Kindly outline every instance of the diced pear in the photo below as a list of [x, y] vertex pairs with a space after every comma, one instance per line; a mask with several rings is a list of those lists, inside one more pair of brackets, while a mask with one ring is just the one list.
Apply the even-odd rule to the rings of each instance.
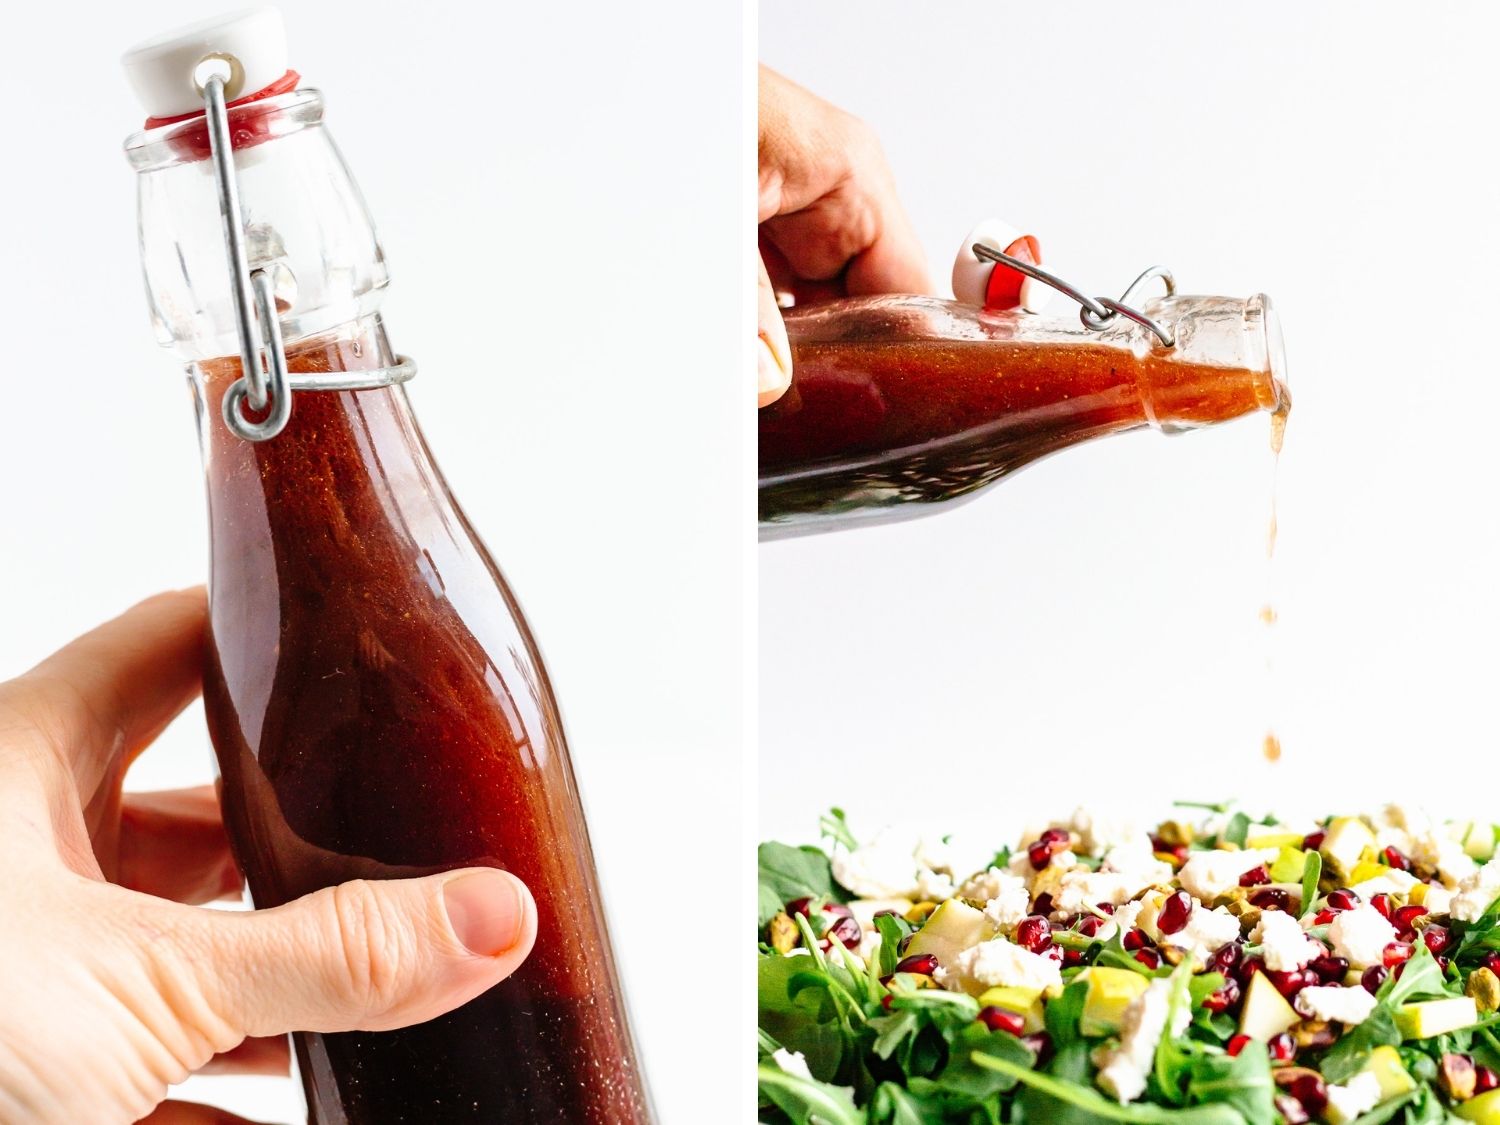
[[957, 899], [949, 899], [940, 904], [927, 918], [922, 927], [913, 934], [907, 948], [906, 955], [933, 954], [946, 969], [957, 954], [993, 936], [994, 928], [982, 912]]
[[1389, 1045], [1381, 1045], [1373, 1049], [1364, 1069], [1373, 1075], [1379, 1083], [1382, 1101], [1402, 1095], [1416, 1088], [1416, 1083], [1407, 1070], [1396, 1048]]
[[1404, 1039], [1423, 1039], [1445, 1034], [1474, 1024], [1478, 1019], [1477, 1005], [1472, 997], [1461, 997], [1404, 1004], [1395, 1013], [1396, 1024]]
[[1478, 1095], [1466, 1101], [1458, 1103], [1452, 1107], [1452, 1112], [1461, 1119], [1483, 1125], [1500, 1125], [1500, 1089], [1495, 1089]]
[[1366, 848], [1374, 847], [1375, 834], [1363, 821], [1355, 817], [1341, 817], [1331, 821], [1319, 850], [1333, 869], [1334, 873], [1346, 879], [1356, 866]]
[[1246, 842], [1246, 848], [1251, 849], [1280, 848], [1299, 848], [1305, 838], [1302, 834], [1294, 832], [1269, 832], [1258, 835], [1248, 836]]
[[1256, 972], [1251, 977], [1245, 994], [1238, 1031], [1256, 1041], [1267, 1041], [1295, 1025], [1301, 1018], [1264, 973]]
[[1045, 1026], [1044, 1010], [1040, 990], [1014, 986], [997, 986], [988, 989], [977, 998], [980, 1008], [994, 1006], [1021, 1016], [1024, 1020], [1023, 1033], [1029, 1034], [1041, 1031]]
[[1351, 884], [1355, 884], [1387, 875], [1391, 869], [1387, 866], [1376, 862], [1361, 860], [1354, 867], [1346, 880]]
[[1079, 1028], [1084, 1036], [1095, 1037], [1107, 1035], [1119, 1029], [1125, 1011], [1129, 1004], [1146, 990], [1151, 978], [1132, 970], [1099, 966], [1093, 966], [1079, 975], [1089, 982]]
[[1160, 891], [1153, 891], [1142, 899], [1142, 909], [1137, 913], [1136, 925], [1155, 942], [1160, 942], [1163, 936], [1156, 924], [1161, 908], [1167, 897], [1167, 893]]
[[1272, 882], [1299, 883], [1304, 869], [1306, 852], [1302, 848], [1288, 846], [1282, 848], [1278, 856], [1270, 866], [1269, 872]]
[[1478, 822], [1469, 822], [1452, 825], [1453, 836], [1462, 842], [1465, 852], [1472, 858], [1479, 860], [1487, 860], [1493, 857], [1495, 852], [1495, 833], [1492, 825]]

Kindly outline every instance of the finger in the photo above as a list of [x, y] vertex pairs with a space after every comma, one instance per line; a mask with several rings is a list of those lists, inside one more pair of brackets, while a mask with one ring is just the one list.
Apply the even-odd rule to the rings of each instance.
[[758, 260], [757, 327], [758, 406], [765, 406], [781, 397], [790, 384], [792, 368], [790, 346], [775, 291], [763, 260]]
[[139, 1125], [256, 1125], [248, 1119], [217, 1107], [194, 1103], [174, 1100], [164, 1102], [140, 1121]]
[[214, 785], [207, 785], [189, 789], [125, 794], [121, 810], [118, 854], [111, 879], [124, 887], [180, 902], [196, 904], [239, 896], [244, 880], [231, 854]]
[[472, 868], [419, 879], [351, 882], [314, 893], [279, 908], [240, 914], [202, 910], [185, 964], [194, 970], [210, 1009], [219, 1014], [236, 1035], [271, 1036], [293, 1031], [386, 1030], [428, 1020], [463, 1004], [508, 976], [526, 957], [536, 937], [536, 908], [525, 885], [511, 874], [491, 868]]
[[74, 641], [16, 680], [0, 685], [0, 708], [15, 725], [26, 728], [70, 765], [83, 801], [90, 800], [107, 775], [127, 763], [156, 737], [199, 692], [206, 606], [204, 590], [197, 588], [153, 596]]
[[925, 256], [914, 229], [891, 184], [887, 184], [880, 193], [882, 197], [877, 206], [879, 216], [878, 233], [870, 245], [851, 260], [844, 277], [846, 289], [851, 296], [886, 293], [931, 293], [933, 287]]
[[203, 1075], [235, 1075], [284, 1076], [290, 1072], [290, 1046], [286, 1035], [248, 1038], [231, 1050], [216, 1055], [195, 1073]]

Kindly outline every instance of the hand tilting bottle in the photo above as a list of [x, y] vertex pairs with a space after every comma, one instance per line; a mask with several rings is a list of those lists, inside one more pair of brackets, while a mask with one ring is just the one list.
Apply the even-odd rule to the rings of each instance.
[[296, 1049], [314, 1123], [501, 1121], [642, 1123], [651, 1119], [614, 969], [588, 841], [557, 708], [536, 645], [509, 589], [454, 500], [428, 452], [401, 385], [297, 390], [285, 428], [269, 440], [248, 441], [227, 427], [223, 400], [244, 373], [205, 119], [192, 69], [207, 56], [229, 69], [228, 110], [249, 268], [271, 287], [292, 377], [313, 387], [320, 372], [354, 385], [362, 371], [397, 369], [378, 309], [386, 278], [385, 261], [356, 188], [322, 124], [323, 100], [287, 71], [278, 18], [262, 9], [141, 46], [125, 60], [155, 125], [126, 143], [138, 176], [143, 261], [158, 335], [188, 361], [206, 470], [212, 546], [205, 707], [222, 774], [225, 821], [257, 906], [272, 906], [345, 879], [398, 877], [475, 864], [503, 866], [527, 882], [538, 905], [539, 935], [533, 954], [513, 977], [453, 1013], [405, 1031], [296, 1036]]
[[[786, 324], [792, 348], [794, 378], [784, 398], [759, 412], [759, 512], [763, 539], [911, 518], [969, 496], [1042, 456], [1085, 440], [1145, 425], [1169, 431], [1213, 424], [1255, 411], [1285, 409], [1284, 360], [1278, 326], [1268, 298], [1169, 296], [1147, 301], [1141, 311], [1175, 341], [1168, 347], [1148, 328], [1121, 314], [1100, 329], [1072, 319], [1044, 318], [1013, 307], [998, 309], [980, 305], [987, 287], [957, 284], [974, 303], [911, 295], [845, 299], [788, 311]], [[1024, 288], [989, 285], [1010, 295], [1011, 303], [1037, 303]]]

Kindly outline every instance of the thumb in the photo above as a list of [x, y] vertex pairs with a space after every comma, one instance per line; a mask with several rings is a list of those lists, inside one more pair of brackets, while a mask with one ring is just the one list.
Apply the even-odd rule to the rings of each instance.
[[763, 259], [758, 259], [758, 329], [757, 352], [758, 378], [758, 406], [763, 407], [779, 399], [790, 386], [792, 366], [789, 342], [776, 295]]
[[210, 1005], [240, 1035], [265, 1036], [301, 1031], [387, 1030], [429, 1020], [465, 1003], [510, 975], [528, 955], [536, 936], [536, 909], [528, 888], [512, 874], [491, 868], [470, 868], [419, 879], [349, 882], [311, 894], [278, 908], [246, 913], [207, 912], [211, 955], [197, 966]]

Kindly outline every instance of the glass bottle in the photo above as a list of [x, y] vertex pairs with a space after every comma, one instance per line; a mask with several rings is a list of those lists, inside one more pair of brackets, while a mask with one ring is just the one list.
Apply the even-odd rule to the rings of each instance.
[[[206, 474], [211, 546], [205, 708], [221, 774], [225, 822], [257, 907], [269, 907], [347, 879], [402, 877], [480, 863], [507, 868], [528, 883], [537, 903], [540, 933], [533, 953], [515, 975], [462, 1008], [420, 1026], [383, 1033], [297, 1034], [293, 1040], [312, 1122], [648, 1122], [650, 1114], [611, 951], [587, 834], [557, 706], [537, 646], [511, 590], [451, 494], [424, 441], [403, 386], [295, 392], [289, 423], [271, 440], [251, 443], [230, 432], [221, 414], [223, 395], [240, 374], [239, 343], [205, 121], [201, 113], [136, 134], [125, 145], [138, 180], [140, 246], [155, 332], [188, 365]], [[229, 113], [250, 267], [270, 274], [291, 372], [355, 372], [396, 363], [378, 307], [388, 278], [385, 260], [361, 197], [323, 123], [323, 99], [315, 90], [295, 89], [232, 104]]]
[[759, 516], [763, 540], [905, 519], [946, 509], [1039, 458], [1087, 439], [1148, 425], [1168, 432], [1219, 423], [1254, 411], [1284, 411], [1288, 406], [1280, 330], [1268, 298], [1169, 296], [1147, 301], [1142, 310], [1176, 338], [1167, 348], [1147, 329], [1121, 315], [1101, 330], [1087, 329], [1077, 318], [1050, 318], [1016, 310], [999, 311], [925, 296], [900, 295], [845, 299], [788, 311], [786, 321], [793, 357], [793, 384], [781, 400], [759, 411]]

